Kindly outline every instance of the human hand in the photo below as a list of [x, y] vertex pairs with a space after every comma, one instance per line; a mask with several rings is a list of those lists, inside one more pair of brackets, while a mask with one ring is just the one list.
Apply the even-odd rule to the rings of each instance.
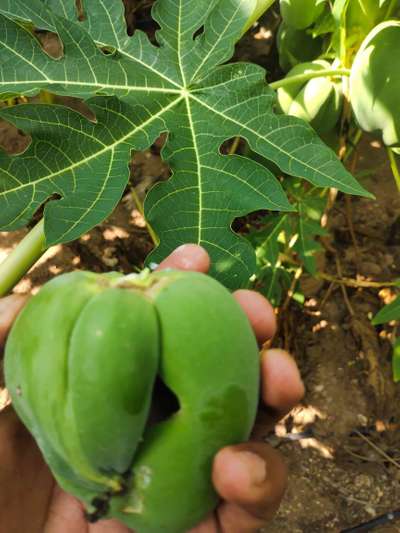
[[[23, 533], [28, 530], [33, 533], [128, 533], [130, 529], [115, 520], [102, 520], [95, 524], [89, 524], [85, 521], [82, 504], [72, 496], [64, 492], [56, 485], [33, 440], [17, 418], [12, 408], [7, 408], [0, 415], [0, 515], [4, 532]], [[212, 474], [214, 485], [221, 498], [221, 503], [216, 511], [189, 533], [251, 533], [266, 525], [278, 508], [286, 487], [286, 468], [279, 453], [265, 443], [251, 442], [225, 448], [215, 456]], [[296, 365], [288, 354], [280, 350], [269, 350], [262, 353], [262, 398], [270, 414], [270, 423], [287, 413], [302, 397], [304, 390]], [[262, 296], [254, 292], [241, 290], [233, 294], [248, 316], [260, 344], [273, 337], [276, 327], [274, 314], [271, 306]], [[209, 257], [202, 248], [190, 244], [179, 248], [158, 267], [197, 271], [207, 273], [209, 266]], [[12, 296], [0, 301], [0, 347], [15, 317], [24, 304], [24, 298]]]

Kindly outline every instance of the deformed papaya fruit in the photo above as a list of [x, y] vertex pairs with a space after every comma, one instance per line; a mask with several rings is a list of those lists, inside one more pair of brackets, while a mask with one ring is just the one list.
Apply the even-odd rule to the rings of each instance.
[[[86, 503], [88, 518], [116, 517], [139, 533], [183, 533], [201, 520], [218, 502], [210, 480], [213, 456], [222, 446], [242, 442], [249, 434], [256, 414], [259, 380], [259, 361], [257, 343], [246, 316], [227, 290], [216, 281], [203, 274], [173, 271], [159, 273], [124, 276], [117, 274], [104, 275], [81, 272], [63, 275], [49, 282], [28, 303], [15, 322], [6, 345], [5, 364], [6, 380], [16, 411], [35, 438], [60, 486]], [[154, 425], [147, 424], [156, 376], [176, 397], [178, 408], [171, 416]]]

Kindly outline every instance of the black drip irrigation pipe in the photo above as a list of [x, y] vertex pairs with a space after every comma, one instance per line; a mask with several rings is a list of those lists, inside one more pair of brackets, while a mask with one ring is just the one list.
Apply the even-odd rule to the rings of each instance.
[[354, 527], [343, 530], [339, 533], [353, 533], [366, 532], [371, 531], [377, 527], [387, 525], [392, 523], [400, 518], [400, 508], [399, 510], [392, 511], [377, 517], [369, 521]]

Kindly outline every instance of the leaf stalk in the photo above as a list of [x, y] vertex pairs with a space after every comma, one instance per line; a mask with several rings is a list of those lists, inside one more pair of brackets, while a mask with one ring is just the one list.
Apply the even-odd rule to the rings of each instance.
[[332, 68], [330, 69], [324, 69], [316, 71], [310, 71], [303, 74], [296, 75], [287, 77], [282, 79], [275, 82], [269, 83], [269, 87], [275, 90], [284, 87], [294, 84], [299, 83], [305, 82], [309, 80], [314, 78], [325, 77], [335, 77], [350, 76], [350, 69], [340, 68]]
[[42, 255], [46, 249], [44, 226], [44, 220], [42, 219], [24, 238], [0, 265], [0, 297], [4, 296], [13, 289], [13, 288], [27, 272], [38, 260]]

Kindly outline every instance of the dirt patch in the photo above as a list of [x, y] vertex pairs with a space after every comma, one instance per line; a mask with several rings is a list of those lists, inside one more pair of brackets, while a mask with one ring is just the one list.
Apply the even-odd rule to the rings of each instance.
[[[372, 170], [372, 174], [364, 182], [365, 186], [376, 195], [377, 201], [352, 198], [349, 211], [343, 198], [337, 201], [330, 214], [329, 225], [333, 236], [324, 261], [326, 271], [338, 278], [336, 258], [339, 258], [342, 276], [361, 281], [382, 281], [382, 289], [345, 287], [346, 295], [338, 284], [324, 283], [322, 287], [310, 284], [311, 290], [303, 311], [292, 304], [285, 318], [289, 323], [290, 338], [279, 337], [277, 343], [289, 345], [299, 364], [307, 389], [303, 405], [295, 410], [277, 428], [271, 442], [279, 447], [286, 457], [290, 467], [290, 484], [283, 506], [268, 531], [275, 533], [283, 531], [313, 533], [337, 531], [366, 522], [377, 516], [398, 509], [400, 500], [400, 387], [393, 383], [391, 369], [390, 325], [378, 330], [371, 326], [370, 319], [390, 295], [383, 282], [400, 277], [400, 249], [396, 229], [400, 212], [400, 200], [387, 164], [384, 150], [377, 148], [375, 142], [367, 139], [361, 147], [357, 171]], [[400, 531], [400, 524], [373, 529], [379, 531]], [[351, 236], [350, 225], [354, 227], [355, 243]], [[271, 434], [264, 438], [271, 441]]]

